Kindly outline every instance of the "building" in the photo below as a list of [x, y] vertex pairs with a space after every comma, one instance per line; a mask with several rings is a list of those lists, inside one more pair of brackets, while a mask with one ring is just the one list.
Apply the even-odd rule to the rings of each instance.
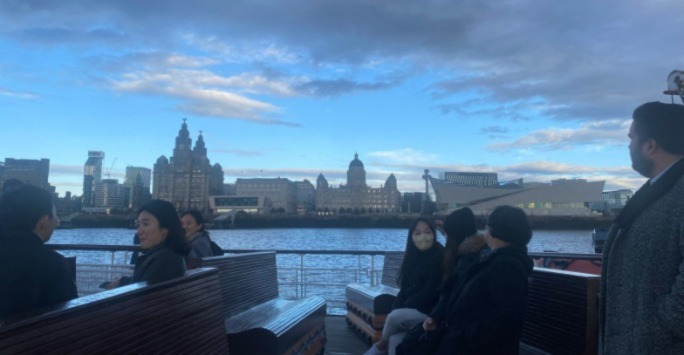
[[467, 186], [490, 187], [499, 186], [498, 178], [496, 173], [465, 172], [444, 172], [440, 174], [440, 178], [444, 181], [461, 185]]
[[94, 205], [95, 209], [108, 212], [112, 209], [123, 209], [128, 207], [129, 189], [125, 184], [119, 184], [117, 179], [102, 179], [96, 184], [95, 189], [94, 198], [95, 202]]
[[[216, 164], [212, 167], [208, 158], [204, 140], [201, 131], [193, 148], [185, 118], [176, 138], [172, 156], [169, 160], [164, 156], [159, 157], [153, 167], [153, 198], [171, 201], [179, 211], [195, 209], [205, 212], [209, 210], [208, 197], [211, 190], [223, 185], [223, 174], [220, 165]], [[221, 170], [220, 177], [217, 171]]]
[[24, 183], [39, 187], [51, 192], [54, 192], [54, 187], [50, 186], [48, 182], [50, 161], [49, 159], [31, 160], [33, 159], [21, 159], [5, 158], [4, 165], [0, 170], [0, 187], [5, 180], [16, 179]]
[[413, 214], [421, 213], [424, 204], [427, 199], [428, 201], [427, 195], [423, 192], [408, 192], [404, 193], [403, 192], [401, 209], [402, 213]]
[[297, 214], [305, 214], [311, 211], [315, 211], [315, 202], [316, 190], [313, 184], [308, 180], [306, 179], [302, 181], [294, 181], [297, 204]]
[[152, 172], [150, 168], [141, 167], [127, 166], [126, 169], [124, 184], [128, 187], [129, 191], [128, 203], [128, 207], [136, 210], [141, 206], [151, 200], [151, 196], [150, 189]]
[[456, 182], [452, 182], [441, 179], [430, 178], [436, 197], [437, 210], [447, 213], [460, 207], [470, 207], [476, 215], [487, 215], [496, 207], [500, 205], [510, 205], [522, 208], [529, 215], [562, 216], [589, 216], [594, 215], [591, 207], [593, 203], [600, 201], [605, 181], [597, 181], [591, 182], [581, 179], [564, 179], [554, 180], [549, 183], [523, 183], [521, 178], [512, 183], [492, 185], [484, 187], [479, 185], [479, 182], [471, 182], [471, 186]]
[[617, 215], [622, 209], [634, 194], [633, 190], [625, 189], [619, 189], [621, 190], [610, 191], [606, 191], [602, 193], [602, 200], [593, 205], [592, 208], [597, 211], [605, 214], [612, 215]]
[[399, 213], [401, 206], [401, 196], [397, 186], [397, 182], [395, 177], [392, 173], [386, 180], [385, 185], [379, 188], [372, 188], [366, 185], [366, 172], [363, 164], [358, 158], [358, 154], [355, 154], [354, 159], [350, 162], [347, 173], [347, 184], [336, 188], [329, 186], [327, 179], [321, 174], [317, 177], [316, 194], [316, 210], [320, 213]]
[[286, 178], [279, 178], [252, 178], [246, 179], [238, 178], [235, 185], [236, 197], [257, 197], [260, 201], [269, 200], [274, 213], [279, 210], [283, 213], [291, 214], [296, 212], [298, 203], [295, 183]]
[[82, 203], [83, 207], [91, 207], [95, 206], [95, 199], [94, 195], [96, 186], [101, 180], [102, 176], [102, 166], [105, 155], [103, 151], [88, 151], [88, 158], [84, 166], [84, 175], [83, 186]]

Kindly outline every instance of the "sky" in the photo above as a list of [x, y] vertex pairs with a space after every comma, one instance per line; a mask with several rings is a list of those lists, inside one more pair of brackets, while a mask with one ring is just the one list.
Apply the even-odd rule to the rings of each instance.
[[220, 1], [48, 0], [0, 0], [0, 159], [51, 159], [49, 182], [61, 193], [82, 194], [83, 167], [89, 150], [105, 151], [104, 170], [122, 182], [126, 166], [152, 167], [159, 156], [170, 156], [184, 117], [194, 142], [202, 130], [211, 163], [222, 164], [227, 184], [238, 178], [275, 177], [314, 181], [321, 172], [333, 186], [345, 183], [347, 166], [357, 152], [365, 167], [369, 186], [380, 187], [393, 172], [401, 192], [424, 191], [423, 170], [428, 168], [433, 177], [444, 171], [498, 172], [500, 180], [548, 181], [562, 177], [606, 181], [606, 190], [637, 188], [646, 180], [631, 169], [627, 135], [634, 108], [648, 101], [672, 102], [663, 92], [669, 72], [684, 68], [684, 26], [676, 15], [684, 9], [682, 0], [475, 1], [415, 0]]

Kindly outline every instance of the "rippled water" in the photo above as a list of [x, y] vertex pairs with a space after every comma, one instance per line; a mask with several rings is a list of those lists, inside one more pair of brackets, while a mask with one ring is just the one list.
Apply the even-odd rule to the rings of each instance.
[[[404, 229], [310, 229], [260, 229], [238, 230], [210, 230], [211, 238], [224, 249], [287, 250], [350, 250], [373, 251], [398, 251], [404, 249], [408, 232]], [[542, 251], [551, 250], [561, 252], [584, 253], [592, 253], [591, 238], [591, 231], [563, 230], [549, 231], [548, 230], [535, 231], [529, 246], [529, 251]], [[134, 230], [124, 229], [57, 229], [49, 243], [54, 244], [97, 244], [128, 245], [132, 243]], [[439, 239], [444, 243], [444, 238], [440, 235]]]

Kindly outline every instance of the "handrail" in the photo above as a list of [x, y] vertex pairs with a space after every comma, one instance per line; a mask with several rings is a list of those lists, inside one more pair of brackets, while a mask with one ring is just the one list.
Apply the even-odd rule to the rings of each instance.
[[[256, 252], [273, 251], [277, 254], [293, 254], [297, 255], [302, 254], [325, 255], [370, 255], [374, 256], [381, 255], [385, 255], [386, 251], [372, 251], [350, 250], [308, 250], [294, 249], [280, 250], [258, 249], [222, 249], [227, 253], [245, 253]], [[81, 244], [46, 244], [47, 247], [53, 250], [75, 250], [98, 251], [134, 251], [139, 250], [139, 246], [133, 245], [103, 245]], [[529, 252], [528, 255], [532, 258], [549, 258], [547, 257], [559, 258], [592, 260], [602, 260], [602, 254], [596, 254], [567, 253], [553, 252]]]
[[[370, 255], [374, 256], [379, 255], [384, 255], [386, 251], [369, 251], [347, 250], [295, 250], [251, 249], [223, 249], [224, 252], [229, 253], [244, 253], [273, 251], [277, 254], [306, 254], [329, 255]], [[138, 245], [103, 245], [81, 244], [46, 244], [47, 247], [53, 250], [75, 250], [98, 251], [133, 251], [140, 250]]]

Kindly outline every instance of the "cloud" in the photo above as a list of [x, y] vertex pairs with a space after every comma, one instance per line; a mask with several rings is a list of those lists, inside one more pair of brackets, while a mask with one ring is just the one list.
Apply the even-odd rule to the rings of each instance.
[[336, 79], [334, 80], [312, 80], [298, 85], [294, 88], [300, 92], [312, 96], [320, 96], [327, 97], [363, 91], [377, 91], [387, 89], [397, 84], [389, 82], [363, 83], [344, 79]]
[[211, 152], [214, 153], [226, 153], [238, 156], [247, 157], [256, 157], [263, 156], [263, 152], [238, 149], [212, 149]]
[[231, 77], [222, 77], [205, 70], [170, 69], [163, 71], [139, 71], [126, 73], [118, 80], [114, 80], [111, 84], [112, 89], [123, 92], [151, 95], [164, 95], [180, 100], [179, 109], [192, 114], [212, 117], [237, 119], [264, 124], [296, 127], [300, 124], [280, 120], [268, 117], [268, 115], [278, 113], [281, 109], [269, 103], [253, 99], [228, 90], [233, 89], [246, 92], [275, 93], [286, 95], [290, 93], [286, 86], [271, 82], [261, 77], [248, 75], [243, 75]]
[[550, 128], [536, 131], [519, 138], [511, 142], [488, 144], [487, 149], [491, 151], [502, 152], [506, 152], [517, 149], [554, 150], [569, 150], [577, 148], [579, 146], [591, 146], [595, 148], [606, 146], [617, 146], [626, 144], [627, 140], [626, 137], [631, 121], [629, 120], [605, 120], [596, 122], [582, 123], [577, 129], [561, 128]]
[[438, 155], [433, 153], [426, 153], [410, 148], [404, 148], [399, 150], [387, 151], [378, 151], [369, 153], [370, 157], [377, 158], [373, 163], [380, 166], [395, 166], [399, 167], [406, 166], [418, 166], [432, 163], [438, 160]]
[[70, 165], [50, 164], [50, 175], [84, 175], [84, 167], [76, 165]]
[[30, 100], [38, 98], [36, 94], [28, 92], [23, 92], [13, 91], [6, 89], [0, 88], [0, 96], [4, 96], [17, 99], [26, 100]]

